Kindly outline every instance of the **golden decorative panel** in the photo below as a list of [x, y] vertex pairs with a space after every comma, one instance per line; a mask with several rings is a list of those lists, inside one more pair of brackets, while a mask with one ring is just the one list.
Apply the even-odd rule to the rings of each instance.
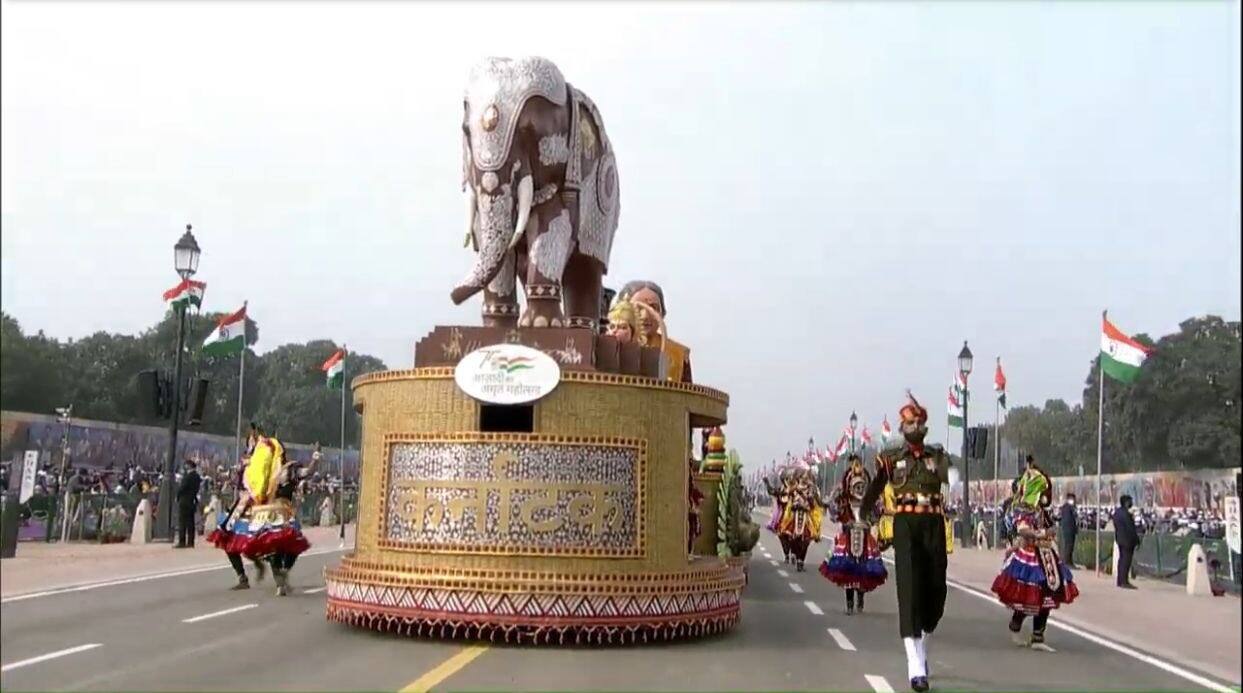
[[643, 519], [646, 442], [637, 439], [489, 433], [386, 435], [379, 547], [403, 551], [499, 555], [565, 555], [611, 557], [640, 557], [644, 550]]

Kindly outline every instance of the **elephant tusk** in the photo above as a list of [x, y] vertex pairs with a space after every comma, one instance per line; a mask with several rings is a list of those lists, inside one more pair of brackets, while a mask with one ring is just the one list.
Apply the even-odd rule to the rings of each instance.
[[467, 184], [466, 189], [467, 194], [466, 197], [468, 209], [468, 222], [463, 247], [473, 247], [474, 251], [478, 253], [478, 246], [474, 234], [474, 226], [477, 214], [477, 196], [473, 187]]
[[517, 193], [517, 219], [513, 235], [508, 246], [509, 251], [514, 249], [522, 238], [530, 216], [534, 194], [533, 179], [531, 175], [527, 175], [520, 180]]

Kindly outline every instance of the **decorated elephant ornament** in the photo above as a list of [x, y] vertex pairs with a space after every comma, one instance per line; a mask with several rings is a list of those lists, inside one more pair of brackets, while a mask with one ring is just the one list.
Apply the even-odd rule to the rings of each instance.
[[[476, 263], [450, 294], [455, 305], [483, 292], [483, 324], [492, 326], [597, 328], [600, 317], [600, 297], [619, 217], [619, 193], [614, 154], [597, 108], [587, 96], [566, 82], [557, 66], [542, 57], [489, 58], [472, 68], [465, 96], [463, 130], [463, 185], [468, 205], [467, 244], [476, 249]], [[516, 282], [522, 280], [527, 305], [520, 317]]]

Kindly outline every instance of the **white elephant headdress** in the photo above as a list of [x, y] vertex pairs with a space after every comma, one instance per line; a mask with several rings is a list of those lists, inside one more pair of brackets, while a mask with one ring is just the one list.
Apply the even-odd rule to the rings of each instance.
[[567, 103], [568, 91], [563, 75], [554, 63], [544, 58], [531, 56], [514, 59], [493, 57], [484, 60], [471, 70], [465, 95], [470, 150], [474, 166], [483, 171], [498, 171], [507, 159], [519, 117], [523, 107], [531, 97], [540, 96], [555, 104], [563, 106]]

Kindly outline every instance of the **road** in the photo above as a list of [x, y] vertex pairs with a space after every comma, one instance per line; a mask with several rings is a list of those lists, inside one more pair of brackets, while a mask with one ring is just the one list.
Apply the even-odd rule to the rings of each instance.
[[[342, 555], [335, 551], [302, 557], [293, 572], [294, 595], [277, 598], [269, 581], [248, 591], [230, 592], [231, 572], [226, 568], [21, 599], [6, 598], [0, 607], [1, 685], [5, 691], [42, 690], [625, 690], [699, 691], [708, 690], [908, 690], [896, 619], [896, 599], [892, 580], [869, 596], [864, 615], [845, 616], [843, 594], [814, 571], [827, 542], [813, 549], [805, 574], [783, 564], [775, 538], [766, 534], [754, 555], [741, 624], [732, 632], [703, 641], [609, 649], [487, 646], [410, 639], [356, 630], [325, 621], [322, 570]], [[1050, 627], [1051, 654], [1017, 647], [1010, 640], [1005, 609], [963, 589], [950, 589], [944, 622], [929, 644], [934, 690], [1207, 690], [1211, 689], [1103, 643]]]

